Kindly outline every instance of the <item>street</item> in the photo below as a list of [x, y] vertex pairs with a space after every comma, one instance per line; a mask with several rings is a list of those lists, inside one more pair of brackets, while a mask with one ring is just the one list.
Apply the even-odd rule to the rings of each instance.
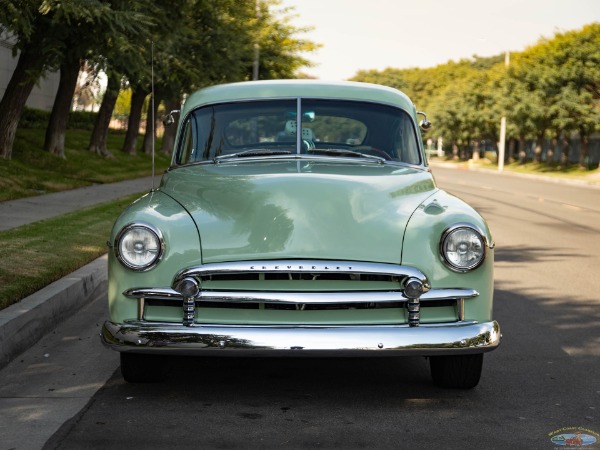
[[[495, 174], [433, 167], [437, 185], [473, 205], [488, 220], [496, 245], [495, 318], [502, 326], [503, 342], [496, 351], [486, 354], [481, 382], [474, 390], [444, 390], [431, 384], [427, 361], [423, 358], [265, 359], [202, 358], [171, 358], [172, 369], [165, 383], [129, 385], [120, 378], [118, 354], [103, 348], [97, 335], [107, 314], [104, 298], [95, 301], [0, 372], [0, 450], [13, 449], [198, 448], [476, 448], [497, 449], [516, 448], [549, 449], [557, 447], [549, 439], [558, 429], [580, 427], [600, 434], [600, 189]], [[600, 448], [598, 443], [587, 448]]]

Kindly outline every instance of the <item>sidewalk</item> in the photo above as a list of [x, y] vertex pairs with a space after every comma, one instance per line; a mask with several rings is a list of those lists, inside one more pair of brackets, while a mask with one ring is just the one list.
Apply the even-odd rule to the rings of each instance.
[[[13, 305], [0, 311], [0, 369], [6, 366], [11, 360], [30, 347], [59, 323], [96, 298], [106, 295], [107, 288], [106, 255], [98, 259]], [[68, 213], [79, 209], [114, 200], [133, 194], [149, 192], [152, 186], [152, 176], [110, 184], [95, 185], [73, 190], [4, 202], [0, 203], [0, 232], [24, 225]], [[160, 175], [154, 181], [156, 188], [160, 181]]]
[[[100, 184], [72, 190], [19, 199], [0, 203], [0, 231], [4, 231], [41, 220], [51, 218], [101, 203], [119, 199], [135, 193], [141, 193], [150, 191], [152, 187], [152, 177], [143, 178], [107, 184]], [[155, 188], [160, 183], [160, 175], [155, 178]]]

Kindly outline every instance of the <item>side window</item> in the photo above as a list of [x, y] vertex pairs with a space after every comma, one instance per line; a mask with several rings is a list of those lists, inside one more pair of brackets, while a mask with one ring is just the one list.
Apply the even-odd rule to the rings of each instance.
[[415, 133], [411, 124], [410, 120], [404, 117], [403, 116], [397, 125], [395, 137], [395, 147], [400, 161], [401, 161], [411, 164], [419, 164], [420, 162], [419, 152], [416, 139], [415, 138]]
[[182, 134], [180, 142], [179, 156], [177, 162], [180, 164], [185, 164], [194, 160], [194, 134], [192, 129], [194, 128], [192, 125], [193, 116], [190, 116], [184, 124], [183, 127]]

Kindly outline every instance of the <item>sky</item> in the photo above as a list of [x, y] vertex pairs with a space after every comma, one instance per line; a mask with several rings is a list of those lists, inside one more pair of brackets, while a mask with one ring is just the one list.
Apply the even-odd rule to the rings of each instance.
[[393, 68], [430, 67], [475, 55], [490, 56], [509, 51], [519, 52], [534, 44], [542, 37], [551, 38], [557, 32], [579, 29], [586, 24], [600, 21], [600, 0], [349, 0], [281, 0], [281, 7], [294, 7], [293, 25], [299, 27], [312, 26], [313, 31], [299, 35], [323, 46], [306, 57], [318, 65], [311, 68], [305, 68], [301, 71], [324, 80], [346, 80], [361, 70]]

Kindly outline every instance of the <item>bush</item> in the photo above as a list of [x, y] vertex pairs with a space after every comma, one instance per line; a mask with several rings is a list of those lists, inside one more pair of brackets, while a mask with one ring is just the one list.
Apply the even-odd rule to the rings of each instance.
[[91, 130], [93, 129], [97, 114], [96, 112], [80, 111], [70, 111], [69, 116], [67, 128], [70, 129]]
[[498, 157], [496, 151], [486, 151], [483, 153], [483, 157], [488, 160], [494, 163], [497, 163]]
[[23, 112], [19, 124], [19, 128], [32, 129], [45, 129], [47, 128], [50, 116], [50, 112], [42, 110], [29, 108], [25, 107]]
[[[25, 107], [18, 126], [18, 127], [25, 129], [46, 129], [48, 125], [51, 112], [47, 111]], [[91, 130], [93, 129], [97, 113], [84, 111], [71, 111], [69, 114], [67, 129]]]

